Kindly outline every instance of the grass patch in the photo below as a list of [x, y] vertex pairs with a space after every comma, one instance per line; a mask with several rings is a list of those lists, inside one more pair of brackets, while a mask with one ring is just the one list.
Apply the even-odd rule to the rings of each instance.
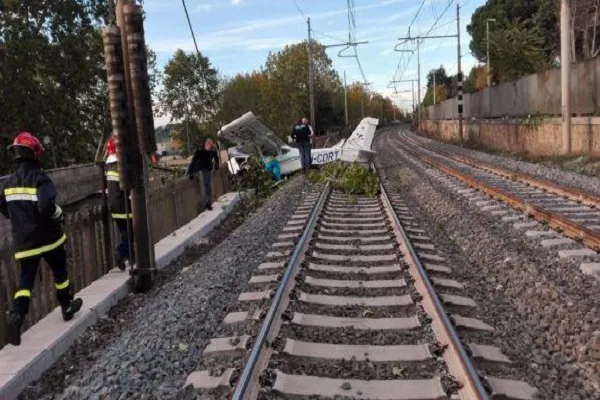
[[374, 197], [378, 195], [380, 191], [380, 183], [379, 178], [376, 173], [367, 168], [354, 163], [353, 164], [338, 161], [324, 165], [320, 170], [313, 170], [308, 173], [306, 177], [309, 182], [320, 184], [325, 184], [329, 181], [332, 188], [339, 190], [346, 194], [354, 196], [361, 195], [370, 197]]

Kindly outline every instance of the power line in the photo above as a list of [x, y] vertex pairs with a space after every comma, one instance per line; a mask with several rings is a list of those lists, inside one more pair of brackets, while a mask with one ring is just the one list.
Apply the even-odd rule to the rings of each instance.
[[304, 13], [300, 7], [297, 1], [298, 0], [293, 0], [294, 5], [295, 3], [296, 8], [303, 18], [305, 22], [307, 19]]
[[313, 32], [322, 36], [330, 38], [341, 42], [346, 43], [346, 40], [342, 39], [338, 37], [327, 34], [323, 32], [318, 31], [313, 28], [311, 28], [312, 32]]
[[182, 0], [182, 2], [186, 16], [189, 27], [193, 40], [196, 51], [198, 55], [199, 57], [200, 55], [200, 53], [196, 39], [191, 22], [188, 11], [186, 5], [185, 0]]

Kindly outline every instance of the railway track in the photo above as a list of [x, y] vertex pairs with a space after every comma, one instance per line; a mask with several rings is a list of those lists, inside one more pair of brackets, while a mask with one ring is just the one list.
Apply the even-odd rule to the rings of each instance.
[[[403, 129], [399, 134], [401, 141], [395, 142], [388, 142], [390, 146], [438, 170], [466, 186], [460, 193], [471, 197], [482, 210], [501, 216], [507, 221], [516, 221], [525, 217], [529, 217], [549, 226], [554, 231], [536, 231], [538, 236], [549, 238], [542, 244], [548, 247], [571, 246], [579, 242], [588, 247], [574, 252], [567, 250], [558, 253], [566, 257], [572, 253], [582, 256], [595, 256], [600, 247], [600, 197], [575, 189], [562, 187], [554, 183], [487, 164], [468, 157], [456, 155], [436, 149], [422, 141], [412, 137]], [[562, 234], [568, 238], [555, 238], [557, 233]], [[531, 228], [538, 224], [530, 222]], [[515, 215], [514, 210], [523, 213]]]
[[212, 339], [204, 351], [200, 370], [191, 374], [187, 381], [202, 398], [269, 399], [323, 398], [378, 399], [534, 399], [537, 389], [505, 372], [510, 362], [501, 349], [491, 345], [490, 335], [494, 328], [478, 317], [476, 303], [464, 293], [464, 284], [452, 279], [453, 271], [399, 196], [388, 192], [389, 188], [383, 186], [380, 198], [351, 198], [326, 188], [320, 193], [309, 196], [298, 208], [250, 282], [248, 291], [239, 295], [238, 302], [224, 321], [235, 335]]

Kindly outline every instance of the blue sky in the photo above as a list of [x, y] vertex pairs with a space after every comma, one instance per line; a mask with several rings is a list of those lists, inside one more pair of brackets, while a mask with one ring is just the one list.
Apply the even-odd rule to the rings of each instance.
[[[308, 26], [293, 0], [185, 0], [200, 48], [224, 76], [257, 69], [263, 64], [269, 52], [306, 39]], [[416, 53], [409, 62], [410, 53], [393, 52], [398, 37], [405, 36], [423, 0], [355, 0], [356, 39], [370, 42], [357, 48], [367, 81], [371, 83], [371, 90], [390, 96], [401, 106], [410, 107], [411, 93], [394, 94], [394, 89], [387, 87], [396, 72], [395, 79], [417, 79]], [[182, 4], [180, 0], [144, 0], [144, 6], [147, 16], [145, 27], [147, 43], [158, 53], [158, 62], [161, 69], [177, 48], [193, 51], [193, 43], [187, 24]], [[314, 38], [324, 44], [337, 44], [348, 39], [348, 18], [346, 0], [295, 0], [301, 12], [311, 19]], [[456, 33], [456, 0], [426, 0], [411, 28], [411, 35], [426, 34], [439, 17], [439, 22], [429, 35], [447, 35]], [[426, 72], [443, 64], [450, 73], [456, 73], [457, 51], [455, 38], [426, 40], [421, 47], [421, 80], [424, 87]], [[463, 71], [468, 72], [477, 62], [470, 54], [468, 46], [471, 39], [465, 30], [474, 10], [486, 0], [459, 0], [461, 7], [461, 38]], [[346, 71], [348, 82], [363, 81], [355, 59], [338, 57], [339, 47], [327, 50], [340, 76]], [[399, 91], [410, 89], [410, 82], [398, 86]], [[403, 45], [399, 48], [416, 49], [414, 45]], [[157, 121], [157, 126], [167, 122], [164, 117]], [[444, 15], [440, 14], [451, 4]]]

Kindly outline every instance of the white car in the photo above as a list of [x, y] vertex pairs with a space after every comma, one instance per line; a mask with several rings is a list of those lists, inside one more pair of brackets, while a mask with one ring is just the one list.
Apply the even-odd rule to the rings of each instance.
[[[228, 168], [232, 174], [236, 174], [244, 168], [246, 162], [251, 155], [260, 155], [266, 157], [275, 157], [280, 167], [281, 175], [289, 175], [301, 169], [299, 150], [295, 147], [288, 145], [257, 119], [251, 111], [234, 121], [222, 127], [218, 134], [221, 138], [238, 146], [228, 149], [230, 157]], [[372, 162], [375, 154], [371, 149], [375, 131], [378, 124], [378, 119], [365, 117], [353, 132], [349, 139], [345, 139], [330, 148], [313, 149], [311, 153], [313, 165], [321, 165], [338, 160], [368, 164]]]

